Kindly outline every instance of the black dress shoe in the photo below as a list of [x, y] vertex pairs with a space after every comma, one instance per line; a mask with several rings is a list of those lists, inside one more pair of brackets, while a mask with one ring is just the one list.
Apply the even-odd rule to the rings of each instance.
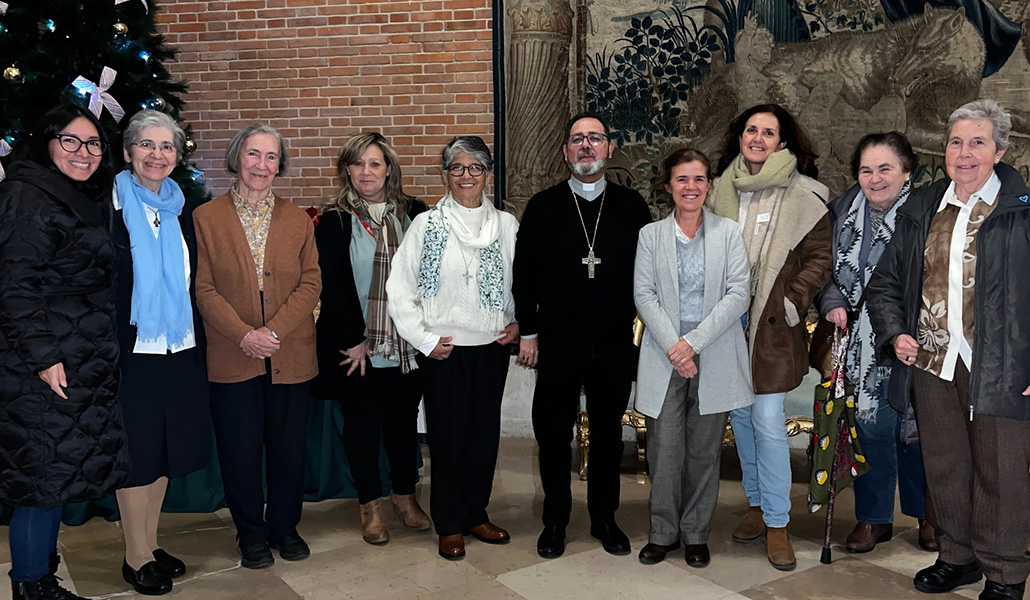
[[172, 578], [180, 577], [186, 574], [186, 566], [183, 561], [165, 551], [159, 548], [153, 552], [154, 559], [163, 570]]
[[685, 546], [685, 560], [688, 565], [695, 568], [702, 568], [707, 567], [710, 563], [711, 558], [709, 549], [707, 544], [689, 544]]
[[537, 541], [537, 547], [538, 555], [544, 558], [556, 558], [562, 556], [565, 550], [566, 532], [565, 526], [561, 525], [545, 525]]
[[241, 566], [251, 569], [259, 569], [271, 566], [274, 562], [274, 558], [267, 543], [261, 542], [251, 544], [241, 545], [238, 546], [238, 551], [241, 557]]
[[979, 596], [979, 600], [1022, 600], [1025, 591], [1026, 581], [1018, 584], [1001, 584], [987, 579], [983, 592]]
[[277, 540], [273, 540], [268, 543], [270, 548], [278, 550], [282, 559], [289, 561], [294, 561], [306, 559], [310, 556], [310, 550], [307, 544], [299, 534], [288, 534]]
[[614, 520], [598, 524], [591, 524], [591, 536], [601, 541], [602, 546], [606, 552], [615, 555], [626, 555], [630, 553], [631, 549], [628, 537], [623, 533]]
[[652, 543], [646, 544], [640, 551], [638, 555], [638, 559], [641, 564], [650, 565], [657, 564], [661, 562], [665, 559], [668, 552], [672, 552], [679, 548], [681, 542], [676, 542], [669, 545], [663, 545]]
[[172, 590], [172, 580], [156, 561], [152, 561], [145, 564], [137, 571], [133, 569], [123, 560], [122, 572], [124, 580], [131, 585], [137, 593], [144, 595], [164, 595]]
[[961, 585], [975, 583], [983, 577], [979, 565], [975, 561], [965, 565], [955, 565], [938, 559], [933, 565], [917, 572], [913, 580], [914, 587], [918, 590], [925, 593], [941, 593], [948, 592]]

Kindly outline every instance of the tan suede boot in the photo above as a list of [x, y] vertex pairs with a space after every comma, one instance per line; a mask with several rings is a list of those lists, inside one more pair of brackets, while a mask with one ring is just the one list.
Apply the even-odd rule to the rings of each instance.
[[376, 499], [365, 504], [360, 505], [360, 511], [362, 534], [364, 541], [371, 544], [382, 544], [389, 541], [389, 534], [384, 514], [382, 510], [381, 499]]
[[734, 542], [742, 544], [747, 544], [756, 541], [762, 534], [765, 530], [765, 525], [763, 519], [763, 512], [761, 507], [749, 507], [749, 508], [742, 521], [733, 532], [732, 537]]
[[414, 494], [401, 495], [391, 494], [391, 498], [395, 511], [398, 516], [404, 523], [406, 527], [416, 531], [425, 531], [430, 529], [432, 525], [430, 518], [423, 510], [420, 506]]
[[796, 569], [796, 558], [788, 535], [785, 528], [766, 527], [767, 541], [767, 554], [770, 564], [775, 568], [782, 571], [790, 571]]

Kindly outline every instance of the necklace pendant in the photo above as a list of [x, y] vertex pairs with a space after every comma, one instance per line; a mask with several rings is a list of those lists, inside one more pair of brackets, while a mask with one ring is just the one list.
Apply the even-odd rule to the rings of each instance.
[[589, 280], [595, 278], [595, 266], [602, 262], [600, 258], [595, 257], [594, 251], [591, 248], [588, 253], [587, 257], [583, 258], [581, 262], [587, 266], [588, 276]]
[[463, 277], [465, 281], [465, 285], [470, 285], [470, 283], [473, 278], [473, 276], [467, 271], [461, 276]]
[[155, 212], [153, 223], [155, 227], [160, 227], [161, 222], [160, 221], [159, 217]]

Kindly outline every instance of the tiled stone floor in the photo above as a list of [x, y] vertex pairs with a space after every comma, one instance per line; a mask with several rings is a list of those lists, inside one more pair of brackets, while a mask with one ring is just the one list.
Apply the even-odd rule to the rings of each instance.
[[[764, 558], [764, 545], [739, 546], [730, 541], [730, 533], [746, 509], [733, 448], [724, 451], [720, 501], [711, 528], [712, 565], [702, 570], [687, 567], [679, 552], [657, 566], [642, 566], [635, 554], [646, 541], [648, 482], [628, 452], [624, 462], [620, 524], [634, 542], [632, 556], [609, 556], [588, 533], [584, 482], [573, 479], [575, 505], [566, 555], [556, 560], [543, 560], [535, 553], [542, 499], [533, 440], [503, 439], [490, 511], [492, 520], [512, 532], [512, 544], [492, 547], [468, 537], [466, 560], [451, 563], [437, 557], [435, 535], [405, 531], [392, 513], [388, 514], [392, 538], [387, 545], [374, 547], [361, 541], [356, 499], [307, 504], [299, 530], [311, 545], [312, 555], [307, 561], [291, 563], [279, 560], [269, 570], [251, 571], [238, 567], [231, 520], [226, 510], [213, 514], [168, 514], [163, 517], [160, 540], [163, 547], [187, 561], [189, 572], [167, 597], [246, 600], [443, 598], [510, 599], [616, 598], [718, 600], [744, 599], [765, 600], [880, 600], [929, 598], [911, 588], [911, 576], [936, 558], [915, 546], [915, 520], [897, 515], [894, 539], [863, 555], [846, 555], [840, 545], [854, 524], [852, 493], [846, 490], [839, 496], [835, 523], [833, 564], [819, 564], [825, 512], [810, 516], [805, 510], [804, 451], [796, 451], [791, 532], [798, 558], [798, 568], [789, 574], [773, 569]], [[118, 524], [95, 519], [80, 527], [64, 527], [59, 544], [64, 560], [59, 575], [81, 595], [100, 598], [136, 597], [119, 576], [123, 550]], [[968, 586], [937, 598], [976, 598], [982, 586]], [[419, 495], [427, 507], [432, 464], [428, 456]], [[0, 543], [0, 570], [10, 568], [7, 545]], [[8, 598], [8, 579], [1, 578], [0, 598]]]

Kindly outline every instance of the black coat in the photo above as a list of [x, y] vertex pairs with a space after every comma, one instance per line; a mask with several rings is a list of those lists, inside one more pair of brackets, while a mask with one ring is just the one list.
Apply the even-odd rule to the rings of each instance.
[[[980, 227], [976, 240], [977, 256], [974, 297], [974, 333], [970, 379], [970, 410], [979, 414], [1030, 421], [1030, 399], [1021, 395], [1030, 382], [1030, 310], [1030, 280], [1026, 263], [1030, 255], [1030, 191], [1016, 170], [1003, 163], [994, 167], [1002, 183], [995, 208]], [[901, 333], [916, 337], [922, 294], [924, 250], [930, 225], [951, 180], [945, 179], [916, 191], [898, 213], [895, 233], [868, 285], [867, 301], [878, 352], [893, 359], [888, 397], [893, 407], [900, 412], [907, 410], [913, 368], [902, 364], [894, 355], [892, 341]]]
[[[87, 196], [58, 172], [26, 160], [10, 166], [8, 179], [0, 186], [0, 331], [3, 335], [0, 341], [0, 500], [15, 506], [51, 507], [108, 494], [126, 481], [130, 465], [121, 411], [115, 397], [118, 383], [118, 345], [115, 334], [113, 297], [115, 252], [110, 236], [106, 195], [95, 199]], [[58, 397], [36, 373], [62, 362], [67, 376], [67, 400]]]
[[[315, 236], [322, 278], [321, 307], [316, 325], [316, 344], [319, 374], [312, 382], [312, 394], [316, 397], [326, 399], [339, 399], [346, 394], [348, 365], [340, 366], [340, 362], [346, 357], [339, 351], [352, 348], [365, 341], [366, 325], [358, 297], [350, 255], [350, 248], [352, 232], [352, 214], [342, 211], [332, 210], [323, 213], [315, 229]], [[412, 220], [419, 214], [427, 210], [426, 204], [419, 200], [412, 200], [406, 215]]]

